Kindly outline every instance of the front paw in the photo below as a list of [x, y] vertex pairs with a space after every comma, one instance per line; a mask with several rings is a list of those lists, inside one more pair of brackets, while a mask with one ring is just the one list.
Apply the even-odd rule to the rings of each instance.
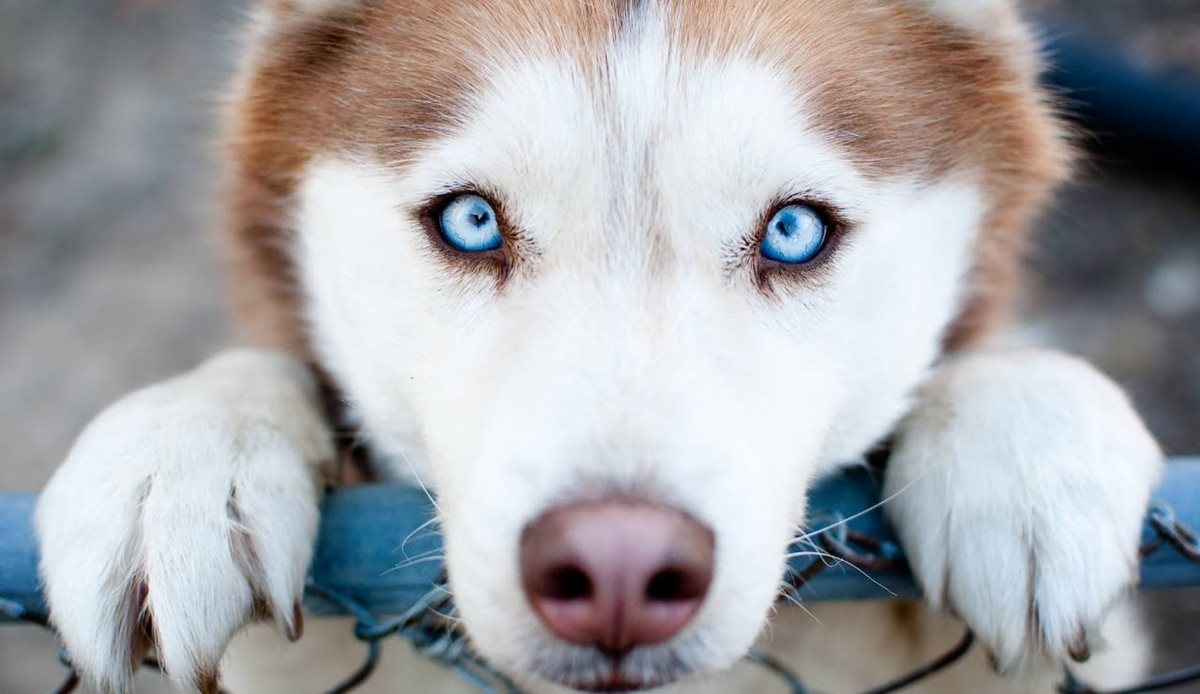
[[271, 618], [293, 639], [301, 629], [299, 602], [318, 520], [319, 464], [332, 456], [327, 432], [318, 414], [311, 378], [286, 358], [256, 351], [226, 354], [186, 376], [139, 391], [113, 405], [89, 425], [42, 494], [35, 516], [42, 554], [41, 569], [53, 621], [76, 668], [103, 691], [129, 691], [133, 670], [152, 648], [171, 678], [188, 688], [215, 692], [217, 664], [231, 636], [251, 618]]
[[884, 506], [906, 548], [914, 574], [933, 605], [949, 607], [971, 627], [993, 655], [998, 670], [1011, 674], [1032, 674], [1069, 659], [1085, 660], [1099, 641], [1099, 631], [1110, 608], [1137, 580], [1139, 534], [1153, 484], [1158, 480], [1163, 455], [1118, 387], [1081, 361], [1055, 353], [1029, 350], [979, 353], [961, 357], [942, 367], [925, 387], [913, 412], [900, 428], [885, 484], [885, 496], [896, 496]]

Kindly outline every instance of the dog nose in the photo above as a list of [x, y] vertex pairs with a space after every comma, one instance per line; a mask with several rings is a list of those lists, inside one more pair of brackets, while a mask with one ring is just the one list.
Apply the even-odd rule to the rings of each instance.
[[525, 528], [520, 547], [520, 568], [526, 596], [544, 625], [565, 641], [596, 646], [611, 657], [620, 658], [636, 646], [664, 642], [681, 631], [698, 611], [711, 583], [714, 559], [713, 532], [682, 512], [649, 503], [622, 500], [578, 503], [553, 509]]

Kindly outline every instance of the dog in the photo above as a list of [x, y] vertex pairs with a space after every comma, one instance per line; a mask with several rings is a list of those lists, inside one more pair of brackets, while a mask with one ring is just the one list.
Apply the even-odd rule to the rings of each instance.
[[[337, 425], [350, 425], [377, 475], [424, 485], [435, 494], [451, 591], [473, 648], [526, 691], [760, 690], [768, 685], [737, 664], [756, 641], [825, 692], [868, 688], [944, 650], [967, 625], [982, 644], [966, 662], [925, 683], [930, 691], [1050, 691], [1066, 666], [1108, 685], [1136, 678], [1149, 660], [1136, 618], [1120, 600], [1136, 581], [1141, 521], [1163, 461], [1158, 447], [1119, 388], [1089, 365], [1064, 354], [1017, 345], [1006, 338], [1030, 225], [1072, 168], [1071, 136], [1037, 77], [1042, 64], [1033, 35], [1007, 0], [259, 0], [226, 114], [230, 168], [226, 231], [234, 285], [249, 344], [118, 401], [90, 423], [44, 491], [35, 512], [46, 598], [73, 665], [101, 691], [129, 692], [136, 663], [150, 650], [185, 690], [310, 691], [350, 671], [359, 651], [342, 622], [314, 622], [299, 644], [280, 649], [277, 635], [301, 636], [300, 601], [325, 484], [336, 476]], [[926, 602], [777, 606], [786, 553], [805, 522], [806, 493], [813, 483], [886, 443], [885, 511], [902, 541]], [[371, 681], [385, 690], [453, 691], [440, 670], [402, 654]]]

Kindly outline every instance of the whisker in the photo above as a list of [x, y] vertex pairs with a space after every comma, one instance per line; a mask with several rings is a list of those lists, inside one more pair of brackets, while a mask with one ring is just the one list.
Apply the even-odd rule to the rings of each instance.
[[838, 565], [848, 566], [856, 571], [876, 586], [884, 591], [894, 598], [899, 597], [896, 593], [873, 577], [869, 573], [852, 562], [840, 557], [830, 554], [828, 557], [835, 560]]
[[826, 567], [831, 567], [836, 565], [837, 563], [845, 560], [827, 552], [823, 552], [819, 551], [804, 551], [785, 554], [785, 560], [789, 560], [794, 558], [807, 557], [814, 557], [820, 559]]
[[431, 607], [426, 609], [426, 611], [443, 619], [450, 623], [456, 627], [462, 623], [462, 619], [463, 618], [442, 612], [434, 608]]
[[380, 576], [385, 576], [397, 571], [403, 570], [419, 564], [444, 561], [444, 557], [439, 550], [434, 555], [424, 556], [419, 555], [408, 559], [393, 566], [381, 573]]
[[[438, 520], [437, 517], [432, 517], [422, 523], [407, 535], [397, 549], [403, 554], [407, 545], [416, 536], [422, 531], [436, 524]], [[435, 534], [439, 534], [440, 530], [435, 528], [432, 532]]]
[[432, 505], [438, 512], [439, 516], [443, 515], [444, 511], [437, 502], [422, 478], [417, 472], [409, 457], [403, 452], [402, 447], [398, 445], [395, 436], [390, 432], [385, 429], [379, 432], [389, 440], [396, 455], [402, 459], [408, 468], [416, 482]]
[[788, 602], [804, 612], [815, 621], [828, 636], [832, 637], [832, 635], [821, 620], [810, 610], [804, 605], [795, 593], [793, 586], [786, 583], [781, 583], [784, 590], [780, 592]]
[[[864, 577], [893, 597], [898, 597], [896, 593], [881, 583], [866, 571], [845, 558], [819, 550], [813, 551], [805, 551], [786, 554], [784, 558], [789, 559], [798, 557], [811, 556], [819, 557], [829, 567], [840, 565], [848, 566], [858, 572]], [[833, 560], [831, 564], [829, 560]]]
[[839, 527], [855, 520], [881, 507], [904, 492], [924, 477], [927, 471], [923, 471], [920, 475], [907, 483], [890, 495], [869, 507], [858, 512], [850, 516], [832, 523], [820, 529], [803, 534], [794, 538], [793, 542], [803, 541], [815, 536], [822, 534], [834, 528]]
[[813, 557], [839, 559], [841, 559], [827, 552], [806, 550], [807, 551], [801, 551], [785, 554], [785, 559], [789, 559], [809, 556]]

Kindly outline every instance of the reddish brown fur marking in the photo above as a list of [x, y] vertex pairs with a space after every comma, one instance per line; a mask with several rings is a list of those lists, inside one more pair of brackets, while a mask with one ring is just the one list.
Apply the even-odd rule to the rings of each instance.
[[517, 51], [562, 54], [577, 51], [597, 55], [615, 20], [615, 4], [534, 0], [518, 3], [495, 0], [408, 0], [378, 2], [327, 16], [282, 20], [253, 52], [230, 113], [229, 147], [233, 162], [227, 235], [230, 257], [237, 281], [237, 306], [253, 341], [287, 350], [306, 359], [310, 355], [290, 249], [289, 214], [299, 173], [314, 155], [331, 152], [369, 152], [392, 164], [403, 164], [424, 144], [449, 128], [480, 83], [481, 62]]
[[[454, 126], [455, 116], [482, 84], [488, 59], [502, 65], [513, 54], [576, 55], [588, 73], [603, 69], [604, 49], [634, 3], [629, 0], [380, 0], [320, 17], [287, 17], [255, 48], [232, 112], [230, 148], [234, 164], [228, 228], [243, 314], [255, 340], [311, 357], [289, 250], [289, 214], [300, 171], [313, 156], [334, 152], [368, 152], [388, 163], [404, 164], [428, 141]], [[957, 172], [981, 182], [990, 207], [977, 249], [965, 308], [946, 337], [946, 349], [959, 349], [991, 331], [1006, 311], [1019, 280], [1020, 257], [1030, 223], [1055, 183], [1065, 176], [1069, 157], [1059, 127], [1026, 65], [1036, 62], [1000, 42], [979, 38], [919, 10], [917, 0], [660, 0], [685, 51], [699, 55], [747, 54], [773, 61], [794, 75], [816, 127], [870, 175], [925, 179]]]
[[[1052, 190], [1068, 174], [1070, 154], [1061, 126], [1028, 68], [1036, 63], [1022, 48], [974, 36], [918, 9], [919, 1], [865, 2], [858, 0], [820, 0], [743, 3], [738, 0], [669, 0], [683, 42], [697, 51], [746, 52], [774, 61], [795, 75], [797, 88], [807, 93], [806, 111], [815, 115], [817, 129], [842, 148], [861, 170], [887, 177], [913, 172], [924, 180], [956, 171], [978, 178], [988, 197], [988, 211], [977, 247], [964, 308], [944, 338], [947, 350], [956, 350], [973, 343], [993, 331], [1006, 316], [1016, 292], [1029, 228]], [[714, 17], [738, 17], [738, 21], [714, 21]]]

